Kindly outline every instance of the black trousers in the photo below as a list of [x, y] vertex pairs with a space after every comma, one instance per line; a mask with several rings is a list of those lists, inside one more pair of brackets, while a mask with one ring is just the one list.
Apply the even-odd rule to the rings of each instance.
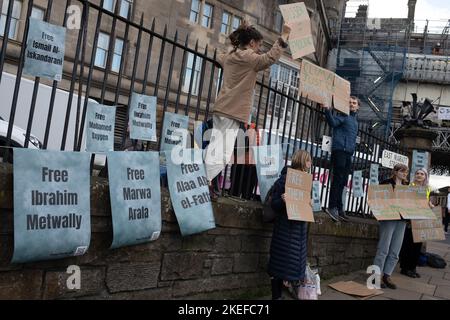
[[412, 228], [407, 226], [405, 230], [403, 244], [400, 253], [400, 266], [402, 270], [408, 270], [415, 271], [416, 267], [417, 267], [421, 252], [422, 243], [414, 243], [413, 239]]
[[336, 208], [339, 210], [343, 210], [342, 195], [343, 191], [348, 181], [348, 176], [351, 171], [351, 160], [352, 154], [343, 151], [337, 150], [339, 151], [333, 151], [331, 159], [332, 165], [332, 177], [330, 193], [329, 208]]
[[443, 218], [443, 219], [444, 228], [445, 232], [448, 232], [448, 226], [450, 218], [449, 215], [449, 209], [447, 208], [445, 208], [445, 214]]
[[277, 300], [281, 298], [282, 296], [283, 281], [282, 279], [274, 278], [272, 279], [271, 280], [272, 298], [272, 300]]

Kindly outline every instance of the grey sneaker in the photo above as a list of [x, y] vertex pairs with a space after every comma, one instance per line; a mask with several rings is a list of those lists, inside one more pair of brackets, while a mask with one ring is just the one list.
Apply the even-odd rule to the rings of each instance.
[[323, 209], [330, 217], [333, 221], [338, 222], [339, 222], [339, 218], [338, 209], [336, 208], [323, 208]]
[[344, 210], [340, 210], [342, 211], [339, 211], [339, 217], [342, 221], [346, 222], [349, 222], [350, 220], [350, 219], [347, 215]]

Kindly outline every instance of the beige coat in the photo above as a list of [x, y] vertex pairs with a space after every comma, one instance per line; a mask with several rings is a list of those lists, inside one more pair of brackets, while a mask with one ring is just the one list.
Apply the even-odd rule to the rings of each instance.
[[236, 120], [247, 124], [252, 108], [254, 90], [256, 83], [257, 73], [267, 68], [279, 60], [282, 50], [277, 40], [270, 51], [264, 54], [257, 54], [251, 49], [241, 50], [239, 49], [235, 52], [223, 54], [219, 54], [217, 59], [223, 68], [223, 83], [214, 107], [214, 114]]

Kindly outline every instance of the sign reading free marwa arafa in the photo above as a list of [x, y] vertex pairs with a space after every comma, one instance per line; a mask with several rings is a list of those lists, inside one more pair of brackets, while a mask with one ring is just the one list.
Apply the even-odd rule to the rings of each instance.
[[14, 250], [13, 263], [20, 263], [33, 261], [57, 259], [84, 254], [87, 250], [90, 240], [90, 153], [80, 153], [19, 149], [14, 149]]

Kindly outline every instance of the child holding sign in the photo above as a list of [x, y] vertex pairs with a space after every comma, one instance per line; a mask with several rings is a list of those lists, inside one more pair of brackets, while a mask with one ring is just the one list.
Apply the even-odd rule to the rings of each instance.
[[[267, 68], [278, 61], [282, 53], [282, 49], [287, 47], [286, 41], [288, 36], [289, 28], [285, 27], [283, 34], [274, 44], [270, 51], [264, 54], [260, 54], [260, 47], [262, 43], [263, 37], [255, 28], [244, 23], [229, 36], [234, 49], [228, 53], [218, 55], [217, 60], [223, 68], [223, 84], [215, 103], [213, 117], [213, 127], [211, 141], [206, 150], [205, 161], [207, 178], [211, 182], [224, 168], [231, 158], [240, 123], [247, 123], [253, 106], [254, 89], [258, 72]], [[214, 193], [210, 186], [211, 197], [215, 198]]]
[[[286, 200], [285, 187], [288, 168], [287, 167], [282, 170], [281, 177], [275, 182], [273, 191], [271, 205], [277, 216], [274, 225], [270, 253], [268, 272], [271, 277], [272, 289], [272, 300], [279, 300], [282, 296], [283, 281], [288, 281], [294, 289], [299, 288], [300, 282], [304, 280], [307, 256], [307, 223], [300, 221], [288, 220], [286, 208]], [[299, 150], [293, 155], [291, 169], [300, 170], [306, 172], [310, 170], [312, 162], [310, 154], [304, 150]]]
[[[406, 220], [385, 220], [383, 221], [379, 221], [379, 239], [377, 247], [377, 252], [373, 264], [379, 267], [382, 274], [382, 288], [387, 287], [391, 289], [395, 289], [397, 288], [390, 278], [394, 270], [399, 259], [399, 253], [401, 249], [406, 225]], [[407, 179], [408, 175], [408, 167], [402, 164], [396, 164], [392, 172], [391, 178], [383, 181], [380, 184], [384, 185], [391, 184], [394, 190], [396, 185], [408, 185]]]
[[[411, 223], [409, 222], [406, 227], [402, 246], [400, 254], [400, 261], [401, 273], [409, 277], [414, 278], [420, 278], [420, 275], [417, 273], [416, 268], [419, 261], [422, 245], [422, 243], [414, 243], [413, 239], [413, 235]], [[428, 201], [430, 201], [431, 188], [429, 186], [428, 171], [423, 168], [416, 171], [414, 176], [414, 180], [411, 186], [416, 186], [425, 187]], [[432, 203], [429, 202], [430, 209], [434, 207]]]

